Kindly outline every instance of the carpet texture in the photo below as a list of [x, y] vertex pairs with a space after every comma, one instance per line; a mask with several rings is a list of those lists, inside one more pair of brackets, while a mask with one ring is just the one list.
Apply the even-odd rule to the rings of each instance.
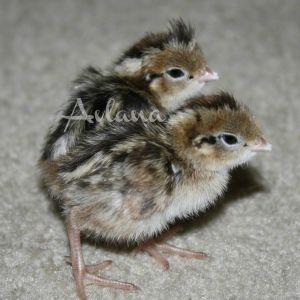
[[215, 206], [187, 223], [185, 231], [172, 239], [174, 244], [204, 251], [212, 255], [208, 261], [194, 261], [170, 257], [171, 269], [166, 273], [145, 253], [134, 257], [124, 250], [84, 242], [84, 254], [88, 263], [111, 258], [115, 264], [103, 272], [105, 276], [135, 283], [142, 289], [135, 294], [89, 286], [86, 291], [90, 299], [300, 299], [300, 205], [299, 201], [300, 189], [300, 125], [300, 34], [299, 1], [266, 0], [244, 1], [239, 0], [221, 1], [214, 0], [172, 1], [161, 0], [63, 1], [4, 0], [0, 2], [0, 133], [0, 184], [1, 198], [0, 221], [0, 299], [77, 299], [70, 267], [62, 259], [69, 251], [64, 225], [39, 186], [36, 164], [43, 139], [55, 113], [67, 98], [70, 82], [81, 68], [88, 64], [105, 66], [118, 56], [119, 52], [148, 30], [159, 30], [165, 27], [169, 18], [179, 16], [194, 23], [201, 44], [211, 67], [219, 72], [221, 79], [204, 89], [204, 93], [225, 89], [250, 106], [263, 128], [266, 136], [273, 145], [272, 153], [258, 155], [248, 167], [234, 172], [229, 191]]

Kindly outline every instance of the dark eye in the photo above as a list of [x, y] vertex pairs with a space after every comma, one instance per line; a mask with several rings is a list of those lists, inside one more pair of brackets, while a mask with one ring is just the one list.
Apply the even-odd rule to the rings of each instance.
[[242, 139], [237, 136], [233, 134], [227, 133], [222, 133], [218, 135], [218, 139], [220, 140], [223, 145], [224, 148], [228, 150], [234, 150], [240, 147], [243, 143]]
[[224, 142], [229, 145], [234, 145], [238, 143], [239, 143], [239, 142], [236, 136], [235, 135], [227, 134], [222, 134], [220, 137], [223, 141]]
[[167, 70], [166, 74], [167, 73], [170, 77], [177, 79], [185, 76], [185, 72], [182, 70], [178, 68], [174, 68]]

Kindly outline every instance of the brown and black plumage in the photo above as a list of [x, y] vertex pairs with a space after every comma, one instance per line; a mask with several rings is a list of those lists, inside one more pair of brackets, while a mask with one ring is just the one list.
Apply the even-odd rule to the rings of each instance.
[[92, 115], [92, 120], [70, 120], [66, 118], [59, 119], [52, 127], [47, 137], [43, 153], [43, 159], [55, 158], [65, 153], [80, 140], [80, 136], [91, 130], [96, 126], [102, 125], [93, 118], [96, 112], [101, 117], [107, 108], [107, 103], [112, 99], [120, 104], [119, 109], [128, 111], [133, 110], [142, 110], [154, 108], [160, 111], [172, 111], [184, 103], [190, 97], [198, 95], [207, 81], [216, 80], [219, 76], [208, 67], [201, 49], [195, 40], [193, 28], [179, 19], [171, 21], [169, 30], [158, 33], [149, 33], [127, 50], [109, 69], [105, 74], [99, 68], [91, 67], [85, 68], [75, 81], [70, 99], [62, 113], [65, 116], [78, 116], [82, 114], [77, 104], [79, 99], [88, 115]]
[[191, 99], [183, 106], [171, 113], [163, 121], [149, 122], [128, 122], [124, 123], [108, 122], [105, 126], [97, 128], [84, 136], [69, 152], [54, 159], [40, 161], [42, 176], [50, 193], [62, 208], [66, 219], [71, 249], [71, 255], [68, 260], [72, 265], [78, 293], [81, 299], [86, 299], [84, 287], [84, 283], [88, 282], [100, 285], [131, 290], [137, 288], [132, 284], [111, 280], [93, 275], [92, 271], [100, 269], [111, 263], [107, 261], [95, 266], [85, 266], [81, 251], [80, 232], [110, 241], [138, 242], [140, 248], [150, 253], [167, 269], [168, 263], [162, 253], [176, 254], [187, 257], [202, 258], [206, 256], [202, 253], [190, 251], [150, 240], [164, 230], [178, 218], [184, 218], [203, 210], [213, 203], [227, 186], [229, 169], [244, 163], [254, 156], [257, 151], [270, 150], [270, 145], [265, 141], [259, 128], [249, 111], [227, 94], [223, 93], [218, 95], [206, 96]]

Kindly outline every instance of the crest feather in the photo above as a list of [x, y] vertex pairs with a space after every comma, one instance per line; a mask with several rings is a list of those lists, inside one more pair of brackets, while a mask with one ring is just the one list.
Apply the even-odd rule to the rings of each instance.
[[122, 63], [125, 59], [130, 58], [140, 59], [141, 58], [151, 51], [155, 49], [159, 50], [163, 50], [172, 45], [178, 45], [187, 47], [195, 44], [194, 38], [195, 34], [195, 29], [188, 23], [186, 23], [180, 18], [176, 19], [171, 19], [169, 22], [169, 27], [167, 31], [155, 33], [149, 32], [132, 46], [124, 52], [120, 59], [115, 63], [118, 64]]
[[169, 41], [172, 42], [176, 42], [184, 45], [187, 46], [194, 40], [195, 36], [195, 29], [189, 23], [185, 23], [182, 18], [177, 18], [179, 19], [172, 19], [169, 21], [170, 25], [169, 32]]

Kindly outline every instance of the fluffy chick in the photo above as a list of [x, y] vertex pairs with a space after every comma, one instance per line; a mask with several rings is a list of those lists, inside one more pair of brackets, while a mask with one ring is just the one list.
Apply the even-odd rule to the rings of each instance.
[[146, 89], [157, 99], [159, 106], [170, 111], [175, 109], [188, 99], [199, 94], [201, 90], [207, 81], [218, 79], [218, 74], [210, 69], [207, 64], [202, 51], [195, 39], [195, 30], [188, 24], [184, 23], [182, 19], [178, 19], [170, 22], [170, 28], [167, 32], [153, 33], [149, 33], [126, 51], [116, 63], [113, 70], [121, 77], [130, 77], [133, 81], [146, 85]]
[[166, 267], [167, 261], [160, 252], [203, 259], [203, 253], [178, 248], [165, 244], [143, 243], [163, 231], [178, 218], [184, 218], [206, 209], [226, 188], [229, 170], [247, 161], [254, 156], [257, 151], [270, 150], [270, 146], [262, 136], [262, 132], [247, 109], [240, 105], [228, 94], [223, 93], [218, 95], [200, 97], [192, 100], [174, 112], [164, 122], [130, 122], [123, 125], [112, 123], [87, 136], [66, 155], [53, 160], [39, 162], [43, 177], [51, 195], [58, 200], [66, 218], [71, 251], [71, 262], [79, 296], [85, 300], [84, 282], [94, 283], [103, 286], [126, 289], [136, 289], [132, 284], [105, 279], [91, 274], [90, 270], [101, 269], [110, 262], [104, 262], [95, 267], [85, 266], [81, 251], [80, 232], [108, 240], [142, 243], [141, 248], [152, 255]]
[[[199, 94], [204, 85], [208, 81], [218, 79], [218, 75], [208, 67], [201, 49], [195, 40], [194, 29], [179, 19], [170, 22], [170, 27], [168, 31], [157, 33], [149, 33], [127, 50], [114, 64], [106, 75], [99, 69], [92, 67], [85, 68], [75, 81], [71, 97], [62, 114], [63, 116], [52, 128], [47, 136], [43, 154], [44, 159], [53, 158], [66, 153], [80, 138], [81, 134], [91, 130], [99, 123], [94, 116], [96, 111], [99, 118], [107, 108], [107, 104], [110, 99], [121, 103], [120, 109], [129, 110], [144, 110], [152, 106], [161, 111], [172, 111], [191, 97]], [[84, 116], [77, 102], [78, 98], [82, 101], [82, 105], [87, 115], [81, 120], [73, 120], [68, 117]]]

